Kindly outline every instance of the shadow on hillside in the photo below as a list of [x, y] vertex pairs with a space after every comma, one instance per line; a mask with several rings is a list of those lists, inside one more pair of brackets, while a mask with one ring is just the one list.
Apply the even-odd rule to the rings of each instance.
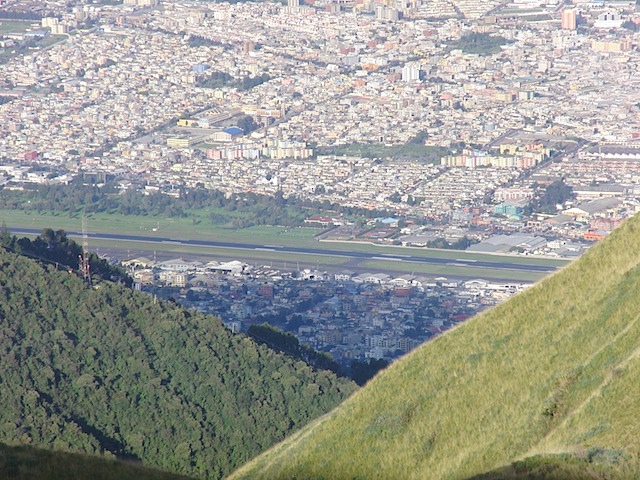
[[598, 449], [598, 455], [591, 455], [579, 456], [568, 454], [537, 456], [527, 458], [489, 472], [471, 477], [466, 480], [603, 480], [627, 480], [637, 477], [630, 472], [635, 471], [637, 474], [637, 466], [633, 467], [623, 459], [621, 452], [613, 450]]
[[154, 468], [145, 467], [139, 463], [134, 463], [114, 460], [99, 456], [47, 450], [28, 446], [10, 446], [0, 443], [0, 479], [23, 480], [109, 480], [113, 479], [124, 480], [188, 480], [188, 477], [161, 471]]

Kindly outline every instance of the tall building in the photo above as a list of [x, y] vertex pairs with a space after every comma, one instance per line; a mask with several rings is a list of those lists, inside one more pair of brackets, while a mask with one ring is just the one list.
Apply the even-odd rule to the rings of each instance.
[[244, 40], [242, 44], [242, 49], [243, 53], [248, 53], [254, 51], [255, 51], [255, 42], [250, 40]]
[[603, 52], [620, 52], [629, 51], [632, 45], [630, 40], [624, 39], [623, 40], [611, 41], [592, 41], [591, 46], [593, 50]]
[[376, 5], [375, 10], [376, 18], [379, 20], [397, 21], [399, 18], [399, 13], [397, 9], [388, 7], [384, 5]]
[[51, 27], [51, 33], [54, 35], [62, 35], [68, 33], [68, 26], [63, 24], [57, 24]]
[[53, 17], [43, 17], [41, 21], [41, 26], [44, 27], [52, 27], [56, 25], [58, 25], [59, 21], [57, 18]]
[[124, 0], [124, 5], [132, 6], [147, 7], [152, 7], [157, 6], [160, 4], [160, 0]]
[[407, 82], [415, 82], [420, 80], [420, 69], [415, 65], [408, 65], [408, 64], [403, 67], [402, 72], [402, 81]]
[[576, 30], [577, 26], [577, 14], [575, 9], [567, 9], [562, 11], [561, 24], [561, 28], [567, 30]]

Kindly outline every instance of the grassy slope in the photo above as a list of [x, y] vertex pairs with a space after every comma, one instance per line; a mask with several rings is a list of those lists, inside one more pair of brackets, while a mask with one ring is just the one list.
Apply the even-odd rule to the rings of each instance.
[[634, 472], [629, 464], [612, 463], [610, 458], [594, 456], [586, 453], [578, 456], [569, 454], [536, 456], [528, 458], [479, 476], [474, 476], [471, 480], [627, 480], [639, 478], [637, 467]]
[[62, 452], [56, 452], [25, 446], [11, 446], [0, 444], [0, 478], [18, 480], [103, 480], [117, 478], [121, 480], [174, 480], [187, 479], [187, 477], [168, 473], [157, 470], [134, 463], [111, 460], [101, 457], [84, 455]]
[[494, 471], [515, 460], [543, 452], [579, 452], [594, 446], [610, 449], [633, 465], [637, 465], [640, 408], [639, 395], [640, 308], [636, 301], [640, 283], [640, 217], [634, 217], [578, 261], [507, 302], [432, 341], [391, 366], [334, 411], [261, 456], [237, 472], [233, 478], [438, 478], [463, 479]]

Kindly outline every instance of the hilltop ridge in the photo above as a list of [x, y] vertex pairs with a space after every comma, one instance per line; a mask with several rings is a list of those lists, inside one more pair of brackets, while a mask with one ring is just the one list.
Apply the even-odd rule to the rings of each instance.
[[[640, 285], [640, 216], [635, 216], [575, 262], [522, 293], [415, 350], [385, 370], [343, 404], [237, 471], [231, 478], [306, 478], [329, 479], [366, 478], [378, 479], [395, 478], [465, 479], [485, 475], [489, 478], [517, 478], [504, 475], [512, 463], [537, 455], [536, 459], [518, 463], [523, 472], [533, 471], [541, 464], [558, 463], [558, 457], [548, 456], [565, 452], [570, 459], [587, 459], [588, 466], [599, 460], [611, 478], [638, 478], [640, 419], [640, 307], [636, 301]], [[540, 476], [532, 478], [593, 478], [579, 465], [564, 470], [565, 477]], [[559, 461], [563, 468], [572, 463]]]

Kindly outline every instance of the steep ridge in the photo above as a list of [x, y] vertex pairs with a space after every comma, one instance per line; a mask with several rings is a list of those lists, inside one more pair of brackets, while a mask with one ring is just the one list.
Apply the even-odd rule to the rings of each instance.
[[339, 403], [357, 388], [354, 383], [258, 345], [246, 336], [231, 334], [217, 318], [197, 313], [106, 281], [89, 288], [76, 275], [0, 250], [0, 442], [87, 453], [111, 453], [120, 458], [139, 460], [147, 465], [195, 477], [217, 479]]
[[[335, 479], [360, 478], [383, 479], [394, 478], [465, 479], [500, 470], [513, 462], [526, 469], [525, 458], [538, 454], [571, 453], [576, 459], [607, 462], [605, 469], [625, 478], [637, 478], [640, 430], [640, 304], [637, 300], [640, 287], [640, 219], [637, 215], [574, 263], [507, 302], [472, 319], [399, 360], [334, 411], [300, 431], [236, 472], [231, 478], [294, 478]], [[544, 457], [537, 457], [529, 466], [545, 463]], [[557, 457], [549, 457], [549, 464], [558, 463]], [[517, 478], [499, 475], [491, 478]]]

